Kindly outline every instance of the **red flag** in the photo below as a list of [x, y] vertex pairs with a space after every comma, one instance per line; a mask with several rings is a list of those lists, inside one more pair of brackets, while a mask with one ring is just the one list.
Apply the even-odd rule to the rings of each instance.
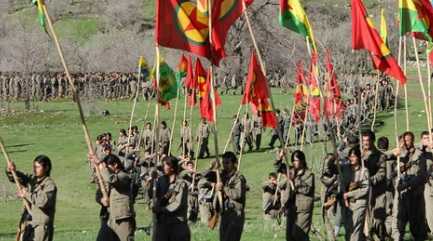
[[187, 70], [186, 74], [185, 87], [191, 89], [196, 88], [196, 82], [195, 82], [193, 69], [191, 56], [188, 56], [187, 61]]
[[[225, 55], [224, 47], [228, 30], [244, 11], [242, 0], [231, 1], [223, 0], [213, 0], [212, 11], [212, 46], [209, 40], [209, 14], [207, 0], [200, 0], [196, 1], [188, 0], [157, 0], [156, 7], [156, 19], [155, 36], [158, 44], [165, 47], [184, 50], [209, 59], [213, 64], [218, 65], [220, 61]], [[250, 0], [246, 4], [253, 2]]]
[[318, 57], [316, 52], [313, 52], [311, 57], [311, 61], [309, 79], [309, 97], [308, 110], [312, 117], [315, 122], [319, 122], [320, 120], [320, 113], [321, 109], [320, 96], [321, 94], [317, 79], [318, 73], [318, 69], [317, 63]]
[[195, 75], [194, 75], [196, 86], [198, 96], [201, 97], [205, 94], [202, 93], [206, 90], [204, 90], [206, 82], [207, 74], [207, 73], [202, 64], [200, 60], [201, 59], [197, 59], [195, 65]]
[[[210, 122], [214, 122], [214, 116], [211, 93], [211, 72], [209, 71], [208, 70], [207, 77], [204, 84], [203, 85], [203, 91], [201, 96], [200, 97], [200, 109], [201, 117], [206, 120]], [[214, 92], [215, 102], [217, 106], [221, 104], [221, 99], [216, 89], [214, 87]]]
[[365, 49], [370, 52], [372, 59], [374, 68], [379, 70], [399, 81], [403, 86], [406, 82], [406, 78], [400, 67], [397, 63], [395, 59], [375, 28], [374, 27], [371, 20], [368, 16], [365, 8], [361, 0], [352, 0], [352, 48], [356, 50], [359, 49]]
[[271, 101], [271, 94], [268, 87], [266, 78], [263, 73], [258, 63], [256, 55], [254, 51], [252, 51], [249, 65], [249, 69], [246, 84], [244, 95], [242, 100], [242, 104], [252, 103], [251, 104], [253, 112], [260, 112], [262, 117], [264, 127], [277, 128], [277, 120]]
[[296, 64], [296, 78], [295, 80], [296, 84], [296, 88], [294, 94], [295, 104], [297, 105], [301, 105], [303, 101], [305, 101], [306, 96], [308, 95], [308, 91], [305, 85], [305, 79], [303, 63], [304, 62], [300, 61]]
[[328, 75], [328, 82], [326, 85], [326, 93], [324, 107], [324, 113], [327, 118], [335, 118], [341, 120], [343, 116], [344, 110], [345, 109], [344, 104], [341, 99], [341, 94], [339, 86], [337, 81], [337, 77], [333, 67], [331, 53], [329, 49], [326, 54], [325, 62], [326, 68]]

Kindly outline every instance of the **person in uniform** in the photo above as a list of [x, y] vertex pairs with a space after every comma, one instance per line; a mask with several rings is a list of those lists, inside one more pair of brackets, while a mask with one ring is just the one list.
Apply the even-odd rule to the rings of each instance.
[[290, 191], [291, 191], [292, 200], [294, 200], [295, 210], [294, 216], [290, 215], [289, 217], [294, 218], [294, 223], [288, 227], [291, 230], [286, 230], [286, 240], [294, 240], [305, 241], [309, 240], [309, 234], [312, 222], [315, 184], [314, 179], [314, 174], [308, 169], [304, 152], [297, 150], [292, 153], [291, 160], [293, 165], [291, 173], [289, 176], [289, 182], [292, 187]]
[[168, 155], [169, 155], [168, 150], [169, 152], [171, 134], [170, 130], [167, 126], [167, 123], [164, 121], [161, 122], [160, 135], [160, 147], [163, 154]]
[[191, 161], [184, 161], [185, 165], [184, 170], [181, 174], [182, 179], [187, 183], [188, 187], [188, 216], [187, 214], [188, 219], [191, 223], [195, 223], [197, 221], [198, 217], [199, 210], [198, 193], [198, 183], [201, 177], [200, 173], [197, 173], [194, 169], [194, 163]]
[[263, 194], [262, 193], [263, 207], [264, 217], [265, 221], [273, 220], [277, 218], [280, 212], [279, 212], [281, 208], [280, 197], [280, 191], [278, 187], [279, 176], [278, 174], [274, 172], [270, 172], [267, 179], [265, 182], [262, 186]]
[[232, 152], [225, 152], [222, 156], [223, 169], [221, 173], [221, 182], [216, 184], [215, 188], [216, 192], [221, 192], [223, 197], [223, 207], [220, 207], [221, 213], [221, 219], [219, 229], [219, 237], [220, 241], [240, 241], [242, 235], [245, 219], [245, 206], [247, 186], [246, 180], [237, 170], [238, 161], [236, 155]]
[[121, 156], [125, 155], [127, 147], [128, 141], [128, 137], [125, 129], [120, 129], [119, 136], [116, 144], [117, 150], [117, 151]]
[[359, 145], [351, 149], [348, 154], [348, 158], [350, 162], [350, 165], [346, 171], [342, 181], [345, 188], [343, 195], [343, 199], [346, 209], [344, 223], [347, 236], [350, 236], [350, 241], [362, 241], [366, 239], [363, 230], [366, 217], [366, 213], [368, 205], [369, 188], [369, 174], [368, 169], [362, 166], [362, 159]]
[[197, 142], [198, 140], [200, 146], [198, 156], [200, 158], [206, 158], [210, 156], [209, 147], [208, 147], [210, 131], [210, 128], [206, 120], [204, 119], [202, 119], [202, 120], [199, 127], [197, 137]]
[[425, 177], [423, 175], [423, 170], [421, 161], [422, 153], [419, 149], [414, 147], [414, 136], [412, 132], [405, 132], [403, 135], [403, 142], [400, 148], [396, 149], [395, 156], [400, 155], [400, 177], [396, 183], [396, 192], [394, 196], [392, 234], [394, 241], [402, 241], [405, 231], [406, 225], [409, 221], [410, 231], [415, 241], [421, 241], [426, 239], [424, 192]]
[[262, 135], [263, 129], [263, 120], [261, 116], [261, 112], [257, 112], [253, 119], [253, 137], [255, 144], [256, 151], [260, 150], [261, 144]]
[[429, 132], [424, 130], [421, 134], [421, 142], [419, 148], [422, 154], [420, 160], [420, 165], [423, 170], [422, 171], [425, 181], [424, 193], [425, 209], [425, 213], [426, 217], [427, 225], [431, 233], [433, 233], [433, 213], [427, 210], [433, 210], [433, 189], [432, 185], [433, 175], [433, 165], [432, 167], [433, 159], [433, 155], [431, 151], [432, 145], [430, 145]]
[[179, 241], [189, 241], [191, 236], [187, 218], [188, 204], [188, 187], [186, 182], [182, 178], [178, 177], [181, 168], [178, 159], [174, 157], [163, 157], [163, 169], [164, 175], [158, 178], [154, 187], [153, 207], [154, 219], [152, 241], [170, 241], [174, 240]]
[[202, 177], [198, 183], [198, 192], [199, 210], [200, 222], [205, 225], [207, 225], [212, 215], [215, 211], [214, 207], [213, 202], [215, 195], [216, 173], [212, 168], [202, 173]]
[[341, 177], [337, 161], [336, 155], [331, 153], [326, 155], [324, 159], [324, 164], [321, 175], [320, 180], [324, 187], [323, 191], [321, 194], [323, 202], [323, 207], [322, 213], [325, 224], [326, 232], [329, 240], [335, 241], [336, 237], [334, 232], [335, 222], [334, 218], [338, 207], [338, 201], [339, 181]]
[[50, 176], [52, 167], [51, 161], [46, 155], [38, 155], [33, 162], [33, 174], [25, 174], [22, 172], [16, 170], [16, 166], [12, 161], [8, 162], [7, 171], [7, 176], [11, 182], [15, 181], [11, 172], [16, 172], [19, 184], [24, 188], [17, 192], [17, 196], [25, 200], [28, 204], [30, 210], [25, 209], [21, 217], [19, 235], [18, 240], [23, 241], [52, 241], [54, 233], [54, 220], [56, 208], [57, 187], [54, 181]]
[[243, 119], [242, 120], [242, 130], [244, 139], [243, 142], [243, 150], [245, 150], [245, 144], [247, 144], [249, 149], [248, 151], [251, 152], [253, 148], [252, 137], [252, 130], [251, 121], [248, 114], [245, 114]]
[[386, 213], [385, 207], [386, 201], [386, 159], [384, 154], [378, 150], [374, 144], [375, 140], [375, 136], [374, 132], [367, 130], [362, 133], [362, 146], [363, 150], [362, 155], [362, 160], [369, 173], [370, 183], [370, 189], [371, 195], [369, 199], [369, 203], [371, 230], [369, 230], [372, 235], [376, 235], [380, 241], [384, 241], [386, 237], [386, 229], [385, 225]]
[[143, 131], [142, 138], [142, 144], [144, 151], [144, 152], [148, 152], [150, 153], [152, 149], [154, 139], [153, 136], [152, 125], [150, 122], [146, 122], [145, 127]]
[[242, 129], [242, 125], [236, 115], [232, 118], [234, 118], [234, 124], [232, 133], [231, 137], [231, 141], [233, 148], [233, 152], [237, 154], [241, 153], [240, 152], [240, 142]]
[[187, 120], [184, 120], [184, 121], [181, 128], [180, 134], [181, 140], [180, 145], [182, 149], [182, 156], [186, 158], [189, 157], [190, 159], [193, 155], [192, 151], [191, 134], [191, 129]]
[[132, 190], [131, 179], [125, 171], [121, 160], [115, 155], [109, 154], [101, 161], [95, 156], [88, 155], [94, 163], [99, 163], [98, 167], [101, 173], [102, 178], [108, 185], [108, 191], [109, 195], [108, 206], [109, 219], [107, 224], [108, 228], [112, 230], [114, 237], [110, 238], [121, 241], [134, 241], [135, 224], [134, 200]]

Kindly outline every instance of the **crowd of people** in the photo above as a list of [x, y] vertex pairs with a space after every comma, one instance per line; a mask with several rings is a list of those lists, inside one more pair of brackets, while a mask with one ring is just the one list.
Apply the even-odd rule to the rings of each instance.
[[[50, 72], [35, 73], [27, 75], [22, 73], [8, 72], [0, 72], [0, 98], [7, 100], [24, 100], [29, 96], [36, 101], [47, 101], [65, 98], [72, 97], [72, 93], [70, 89], [70, 85], [64, 72], [60, 73]], [[136, 73], [126, 73], [114, 72], [110, 73], [98, 72], [96, 73], [78, 73], [71, 76], [80, 95], [85, 97], [100, 98], [108, 100], [112, 100], [127, 99], [133, 97], [139, 89], [141, 93], [146, 100], [154, 96], [152, 87], [150, 81], [138, 83]]]

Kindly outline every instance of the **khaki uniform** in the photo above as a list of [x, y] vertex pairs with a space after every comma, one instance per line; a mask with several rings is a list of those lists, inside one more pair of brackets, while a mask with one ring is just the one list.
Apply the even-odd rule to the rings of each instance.
[[429, 210], [433, 210], [433, 160], [432, 155], [429, 151], [428, 153], [428, 157], [426, 159], [426, 183], [424, 192], [426, 216], [428, 226], [430, 230], [430, 233], [433, 233], [433, 212], [431, 211], [426, 211]]
[[188, 126], [183, 126], [181, 129], [180, 134], [181, 140], [180, 145], [182, 148], [182, 154], [186, 156], [190, 156], [192, 150], [191, 135], [191, 128]]
[[401, 174], [400, 180], [397, 180], [396, 191], [394, 198], [392, 232], [393, 239], [396, 241], [402, 241], [404, 235], [407, 222], [409, 222], [410, 230], [415, 241], [425, 240], [426, 236], [425, 217], [424, 187], [425, 179], [423, 171], [425, 168], [422, 161], [422, 151], [415, 148], [410, 148], [409, 150], [405, 149], [400, 152], [400, 163], [406, 166], [407, 170]]
[[[368, 169], [360, 167], [354, 170], [351, 166], [346, 166], [347, 169], [345, 173], [344, 178], [342, 181], [348, 192], [348, 199], [349, 207], [345, 207], [345, 218], [344, 223], [346, 232], [350, 237], [350, 241], [361, 241], [365, 240], [365, 236], [363, 232], [368, 204], [368, 199], [370, 186]], [[350, 191], [348, 188], [351, 183], [357, 183], [358, 187]]]
[[142, 141], [142, 146], [145, 152], [149, 152], [150, 153], [152, 149], [153, 143], [153, 133], [151, 129], [144, 129], [142, 136], [143, 140]]
[[230, 175], [227, 173], [221, 172], [221, 180], [224, 186], [223, 189], [223, 209], [221, 215], [221, 219], [219, 231], [220, 241], [240, 241], [242, 236], [243, 228], [245, 220], [245, 211], [246, 191], [247, 187], [245, 178], [241, 174], [237, 173]]
[[[56, 204], [57, 188], [54, 180], [50, 177], [45, 177], [39, 181], [38, 179], [32, 175], [27, 175], [17, 171], [16, 174], [21, 185], [28, 188], [28, 194], [24, 197], [30, 204], [30, 215], [26, 209], [22, 215], [21, 223], [26, 225], [22, 231], [20, 241], [52, 241], [54, 233], [54, 220]], [[7, 173], [8, 178], [12, 182], [14, 181], [11, 173]]]
[[200, 141], [199, 146], [200, 144], [200, 149], [198, 155], [199, 158], [205, 158], [205, 154], [207, 158], [210, 154], [208, 144], [209, 143], [210, 129], [209, 125], [206, 123], [201, 123], [199, 127], [197, 136]]
[[262, 197], [263, 205], [262, 205], [264, 213], [264, 218], [265, 220], [269, 220], [276, 219], [279, 213], [280, 207], [281, 209], [280, 197], [280, 193], [278, 187], [277, 189], [278, 184], [274, 184], [268, 181], [266, 181], [263, 185], [262, 187], [263, 191]]
[[309, 169], [304, 169], [297, 172], [293, 181], [293, 185], [294, 189], [291, 191], [293, 196], [294, 202], [294, 209], [293, 215], [288, 215], [288, 217], [294, 218], [294, 224], [292, 221], [291, 226], [287, 227], [291, 230], [286, 230], [286, 240], [309, 240], [309, 234], [311, 226], [312, 220], [314, 197], [315, 184], [314, 179], [314, 175]]
[[168, 155], [169, 148], [170, 144], [170, 129], [168, 128], [161, 128], [160, 131], [160, 145], [162, 152], [163, 153], [167, 155]]
[[118, 153], [125, 153], [126, 151], [128, 141], [128, 137], [126, 136], [119, 136], [119, 137], [116, 144], [117, 144], [117, 149]]
[[[195, 176], [194, 173], [195, 172], [185, 171], [181, 174], [183, 180], [187, 183], [188, 189], [188, 220], [194, 223], [197, 221], [198, 217], [199, 210], [198, 195], [197, 185], [200, 178], [200, 174], [197, 173]], [[195, 179], [195, 181], [192, 180]]]
[[385, 240], [386, 234], [385, 222], [386, 216], [386, 212], [385, 208], [386, 202], [386, 160], [385, 156], [375, 148], [372, 150], [364, 152], [362, 158], [365, 164], [365, 167], [368, 169], [370, 177], [370, 191], [369, 206], [371, 210], [369, 210], [370, 216], [371, 229], [370, 232], [378, 236], [379, 240]]
[[188, 200], [188, 190], [187, 183], [180, 178], [176, 178], [175, 182], [170, 183], [169, 177], [165, 176], [162, 176], [157, 179], [155, 190], [156, 196], [156, 202], [153, 209], [155, 214], [154, 227], [152, 241], [170, 241], [174, 240], [179, 241], [190, 241], [190, 231], [187, 222]]
[[261, 146], [261, 141], [263, 129], [263, 121], [262, 117], [256, 116], [255, 116], [253, 120], [253, 128], [252, 132], [256, 150], [259, 150]]
[[[208, 172], [203, 173], [203, 177], [198, 181], [198, 191], [199, 211], [200, 219], [201, 223], [207, 225], [210, 218], [214, 210], [213, 204], [213, 200], [215, 195], [214, 189], [214, 185], [216, 181], [211, 178], [212, 175], [215, 175], [215, 172], [211, 171], [206, 171]], [[216, 179], [216, 175], [215, 178]]]
[[135, 215], [132, 198], [131, 185], [131, 180], [129, 176], [124, 171], [120, 171], [117, 173], [111, 173], [105, 167], [101, 173], [103, 178], [109, 186], [109, 204], [108, 211], [109, 213], [108, 226], [114, 233], [119, 241], [134, 241], [135, 223]]

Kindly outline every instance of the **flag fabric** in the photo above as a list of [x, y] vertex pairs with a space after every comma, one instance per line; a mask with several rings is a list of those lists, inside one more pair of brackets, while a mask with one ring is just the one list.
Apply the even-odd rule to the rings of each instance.
[[308, 39], [312, 46], [314, 52], [318, 51], [317, 50], [315, 40], [313, 32], [307, 16], [302, 5], [299, 0], [280, 0], [280, 6], [279, 19], [280, 25], [289, 29], [299, 34]]
[[[157, 90], [159, 94], [158, 102], [162, 105], [169, 107], [169, 101], [177, 97], [177, 92], [178, 84], [175, 75], [175, 73], [170, 66], [166, 63], [164, 59], [160, 58], [159, 63], [160, 61], [159, 72], [160, 72], [159, 77], [159, 85], [157, 88]], [[152, 78], [154, 81], [154, 86], [156, 86], [156, 66], [155, 66], [152, 71]]]
[[306, 102], [306, 99], [308, 95], [308, 89], [306, 85], [305, 84], [305, 78], [303, 62], [299, 61], [296, 65], [296, 80], [295, 78], [296, 84], [296, 88], [294, 94], [295, 105], [301, 105]]
[[327, 118], [330, 119], [334, 118], [341, 121], [343, 116], [345, 107], [343, 102], [341, 99], [341, 94], [339, 86], [337, 81], [337, 77], [332, 63], [331, 51], [329, 49], [326, 54], [325, 63], [326, 68], [328, 76], [328, 81], [326, 84], [326, 95], [324, 101], [324, 113]]
[[207, 73], [202, 64], [200, 60], [201, 59], [197, 59], [195, 65], [195, 74], [194, 76], [196, 85], [197, 93], [200, 98], [204, 96], [205, 92]]
[[242, 104], [250, 103], [252, 107], [253, 112], [262, 114], [261, 115], [264, 127], [275, 128], [277, 127], [277, 118], [272, 105], [271, 100], [271, 94], [268, 87], [267, 80], [257, 60], [256, 52], [252, 51], [251, 56], [246, 84], [244, 94], [242, 100]]
[[412, 33], [417, 38], [422, 40], [431, 41], [433, 40], [433, 10], [432, 3], [428, 0], [399, 0], [400, 16], [400, 35], [402, 36], [408, 33]]
[[147, 76], [148, 78], [149, 72], [149, 71], [147, 63], [143, 56], [141, 56], [139, 57], [138, 66], [138, 71], [140, 74], [142, 79], [146, 80]]
[[352, 0], [352, 48], [356, 50], [361, 49], [365, 49], [369, 51], [371, 56], [374, 68], [379, 70], [391, 77], [399, 81], [403, 86], [406, 82], [406, 78], [397, 62], [373, 25], [372, 21], [368, 16], [365, 8], [361, 0]]
[[38, 21], [41, 27], [45, 29], [46, 28], [45, 17], [45, 16], [43, 8], [45, 5], [45, 4], [44, 0], [32, 0], [32, 4], [36, 6], [37, 7], [38, 17]]
[[[214, 112], [212, 100], [211, 81], [211, 73], [209, 70], [206, 77], [205, 82], [203, 85], [203, 91], [201, 96], [200, 97], [200, 109], [201, 119], [205, 119], [209, 122], [214, 122]], [[221, 99], [216, 89], [214, 88], [214, 92], [215, 104], [218, 106], [222, 104]]]
[[317, 53], [313, 52], [311, 57], [311, 61], [309, 77], [309, 83], [308, 111], [310, 114], [312, 118], [316, 123], [320, 122], [321, 113], [321, 107], [320, 96], [321, 94], [317, 79], [318, 75], [318, 65], [317, 67], [318, 61], [318, 57]]
[[387, 30], [387, 25], [385, 15], [384, 9], [381, 9], [381, 13], [380, 30], [380, 35], [383, 41], [387, 46], [387, 36], [388, 35]]
[[179, 63], [177, 67], [177, 71], [176, 76], [179, 83], [181, 79], [187, 76], [188, 66], [188, 61], [184, 54], [182, 55]]
[[196, 88], [196, 84], [195, 82], [193, 69], [191, 56], [188, 56], [187, 61], [187, 70], [185, 83], [185, 87], [189, 89], [191, 89]]
[[[156, 7], [156, 23], [155, 32], [156, 42], [160, 45], [165, 47], [184, 50], [209, 59], [213, 64], [218, 65], [220, 61], [225, 55], [224, 47], [228, 30], [245, 10], [242, 1], [212, 0], [212, 44], [210, 43], [209, 32], [209, 7], [206, 0], [157, 0]], [[251, 4], [252, 0], [246, 3]]]

